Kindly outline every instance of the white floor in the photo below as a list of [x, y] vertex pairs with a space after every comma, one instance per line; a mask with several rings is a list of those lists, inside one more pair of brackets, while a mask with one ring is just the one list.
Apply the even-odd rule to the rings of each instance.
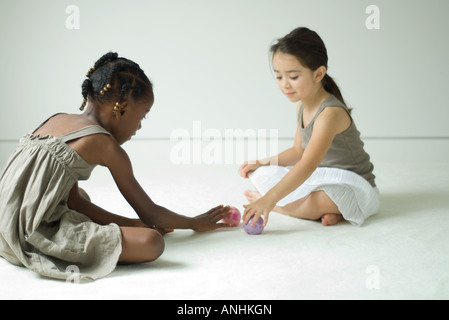
[[[166, 252], [157, 262], [130, 266], [120, 266], [106, 278], [85, 284], [75, 284], [41, 278], [24, 268], [14, 266], [0, 258], [0, 298], [5, 299], [279, 299], [449, 299], [449, 163], [376, 163], [377, 182], [382, 194], [381, 212], [370, 219], [360, 228], [345, 223], [332, 227], [322, 227], [319, 223], [294, 219], [272, 212], [269, 224], [261, 236], [249, 236], [240, 228], [198, 234], [188, 230], [178, 230], [166, 236]], [[245, 202], [242, 192], [251, 187], [248, 181], [240, 178], [234, 165], [213, 166], [148, 164], [140, 163], [134, 170], [140, 182], [156, 202], [186, 215], [195, 215], [221, 203], [241, 207]], [[105, 169], [97, 167], [90, 181], [82, 184], [96, 203], [112, 211], [133, 217], [133, 211], [122, 198]]]

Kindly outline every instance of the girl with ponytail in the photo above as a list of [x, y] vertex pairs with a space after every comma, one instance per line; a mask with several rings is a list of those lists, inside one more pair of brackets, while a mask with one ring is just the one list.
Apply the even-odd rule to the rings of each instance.
[[245, 162], [239, 169], [240, 176], [250, 178], [257, 191], [246, 190], [245, 195], [251, 204], [245, 206], [243, 219], [246, 224], [253, 216], [253, 225], [262, 215], [266, 226], [269, 214], [272, 210], [298, 218], [321, 221], [324, 226], [334, 225], [344, 220], [359, 226], [369, 217], [379, 210], [379, 192], [376, 186], [372, 163], [369, 156], [364, 149], [364, 145], [339, 88], [333, 79], [327, 74], [328, 64], [327, 50], [322, 40], [317, 33], [301, 26], [276, 42], [271, 48], [273, 69], [281, 91], [292, 102], [297, 103], [297, 127], [294, 145], [278, 155], [264, 160]]

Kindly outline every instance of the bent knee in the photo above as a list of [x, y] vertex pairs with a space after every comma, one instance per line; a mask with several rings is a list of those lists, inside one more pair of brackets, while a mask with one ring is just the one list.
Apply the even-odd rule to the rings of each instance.
[[119, 259], [119, 262], [124, 263], [135, 263], [150, 262], [159, 258], [165, 250], [165, 243], [163, 238], [160, 233], [153, 229], [141, 228], [122, 227], [122, 253]]
[[162, 236], [158, 231], [151, 229], [147, 229], [145, 235], [143, 235], [141, 240], [142, 242], [142, 247], [147, 249], [145, 251], [146, 261], [153, 261], [159, 258], [163, 253], [165, 249], [165, 242]]
[[310, 200], [311, 204], [314, 208], [316, 213], [319, 214], [332, 214], [330, 213], [336, 214], [340, 213], [337, 206], [336, 205], [330, 198], [326, 193], [325, 191], [319, 190], [321, 191], [317, 191], [310, 194]]
[[91, 201], [91, 199], [87, 192], [84, 189], [80, 188], [79, 189], [79, 194], [84, 198], [89, 201]]
[[317, 220], [321, 218], [324, 214], [339, 213], [337, 206], [332, 201], [324, 191], [315, 191], [308, 196], [304, 198], [298, 200], [283, 207], [278, 207], [282, 213], [298, 218], [312, 220]]

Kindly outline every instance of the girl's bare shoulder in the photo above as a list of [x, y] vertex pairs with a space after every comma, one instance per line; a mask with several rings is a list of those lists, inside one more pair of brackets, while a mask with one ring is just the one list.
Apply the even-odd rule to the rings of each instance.
[[[118, 149], [121, 149], [116, 140], [111, 135], [100, 133], [86, 136], [73, 140], [67, 142], [67, 145], [75, 151], [88, 163], [94, 165], [104, 165], [104, 158], [111, 156], [111, 153], [116, 153]], [[64, 135], [87, 127], [96, 125], [99, 126], [99, 124], [83, 116], [72, 114], [59, 114], [51, 118], [38, 129], [35, 133], [36, 135], [45, 136], [50, 135], [55, 137], [59, 137]]]
[[59, 137], [69, 133], [83, 128], [89, 126], [97, 124], [84, 117], [80, 115], [70, 114], [58, 114], [50, 118], [39, 127], [34, 133], [34, 134], [42, 136], [51, 135], [55, 137]]
[[118, 143], [112, 136], [104, 134], [94, 134], [86, 137], [78, 141], [79, 146], [73, 145], [72, 148], [78, 148], [77, 152], [84, 158], [88, 158], [91, 162], [87, 161], [89, 163], [96, 164], [108, 167], [111, 159], [115, 159], [112, 161], [121, 161], [124, 151]]

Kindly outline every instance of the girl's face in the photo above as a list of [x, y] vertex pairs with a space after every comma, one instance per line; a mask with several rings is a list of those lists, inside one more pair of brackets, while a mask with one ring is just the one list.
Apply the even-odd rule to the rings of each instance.
[[278, 51], [273, 55], [273, 64], [274, 72], [278, 81], [278, 85], [282, 93], [286, 95], [291, 102], [297, 102], [304, 99], [312, 93], [316, 87], [316, 83], [314, 80], [314, 72], [301, 64], [295, 56]]
[[153, 104], [154, 100], [152, 99], [145, 99], [137, 101], [123, 103], [122, 108], [115, 117], [121, 120], [116, 122], [115, 121], [116, 125], [112, 133], [114, 137], [120, 145], [131, 139], [137, 132], [142, 127], [141, 123], [143, 119], [145, 119], [151, 108]]

